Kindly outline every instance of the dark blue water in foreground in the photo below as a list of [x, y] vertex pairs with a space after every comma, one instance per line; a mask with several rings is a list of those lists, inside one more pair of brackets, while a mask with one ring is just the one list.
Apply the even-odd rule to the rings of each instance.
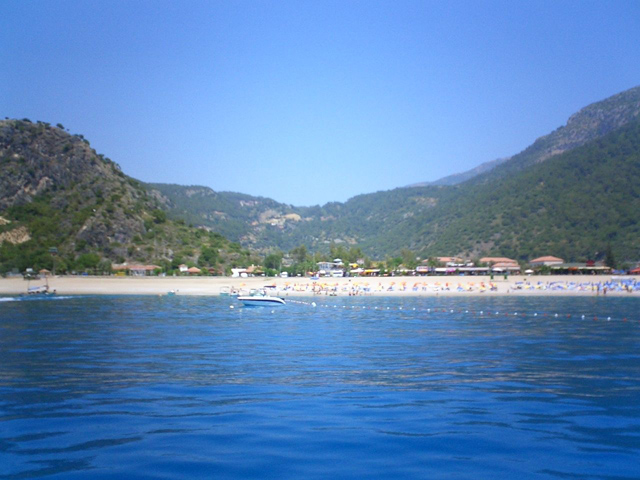
[[538, 478], [623, 479], [640, 478], [640, 300], [629, 298], [408, 298], [404, 299], [316, 298], [318, 308], [294, 303], [278, 309], [230, 309], [231, 299], [183, 297], [82, 297], [0, 302], [0, 478], [155, 479], [346, 478]]

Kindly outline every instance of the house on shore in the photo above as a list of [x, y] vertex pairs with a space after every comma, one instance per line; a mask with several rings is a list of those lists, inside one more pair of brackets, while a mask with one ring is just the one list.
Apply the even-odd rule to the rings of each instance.
[[245, 268], [232, 268], [231, 270], [232, 274], [232, 278], [236, 278], [240, 277], [244, 278], [248, 277], [247, 269]]
[[[446, 267], [450, 267], [465, 266], [463, 262], [462, 258], [458, 257], [450, 256], [452, 257], [436, 257], [436, 259], [440, 265], [442, 265]], [[427, 264], [429, 260], [426, 260]]]
[[529, 261], [529, 264], [533, 267], [551, 266], [556, 265], [560, 265], [565, 263], [563, 259], [558, 257], [550, 256], [543, 256]]
[[489, 265], [492, 272], [506, 272], [515, 273], [520, 272], [520, 266], [516, 260], [505, 257], [484, 257], [480, 259], [481, 263]]
[[582, 263], [578, 262], [557, 264], [549, 267], [554, 274], [603, 274], [610, 273], [612, 269], [600, 262], [588, 261], [589, 262]]
[[140, 276], [148, 276], [153, 275], [156, 271], [161, 270], [161, 267], [157, 265], [153, 265], [131, 264], [123, 263], [125, 264], [112, 264], [112, 270], [117, 274], [123, 275]]
[[506, 272], [513, 273], [519, 273], [521, 269], [519, 264], [516, 262], [496, 262], [491, 267], [491, 271], [498, 273]]
[[342, 277], [345, 275], [344, 262], [340, 259], [334, 259], [334, 262], [318, 262], [318, 276], [338, 277]]

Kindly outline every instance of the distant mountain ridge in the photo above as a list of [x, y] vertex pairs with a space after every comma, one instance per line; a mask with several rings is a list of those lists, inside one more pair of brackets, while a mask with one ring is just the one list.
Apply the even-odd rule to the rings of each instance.
[[491, 170], [497, 166], [509, 160], [512, 157], [506, 157], [485, 162], [474, 168], [463, 172], [446, 176], [434, 181], [428, 182], [422, 182], [414, 184], [408, 186], [408, 188], [415, 187], [432, 186], [455, 185], [466, 181], [474, 177]]
[[[585, 228], [586, 241], [576, 241], [568, 248], [561, 237], [555, 240], [552, 231], [540, 226], [523, 226], [507, 212], [495, 211], [492, 205], [499, 203], [503, 209], [509, 209], [509, 202], [520, 205], [520, 200], [533, 185], [518, 182], [533, 175], [532, 170], [552, 161], [565, 166], [569, 165], [563, 156], [584, 146], [583, 155], [598, 147], [598, 140], [637, 123], [640, 110], [640, 86], [590, 105], [570, 117], [566, 125], [539, 139], [522, 152], [506, 160], [490, 162], [467, 173], [471, 178], [453, 185], [419, 185], [357, 196], [345, 202], [313, 207], [296, 207], [257, 197], [243, 197], [244, 207], [237, 194], [217, 193], [233, 205], [233, 209], [222, 208], [219, 201], [214, 209], [200, 200], [196, 209], [184, 190], [190, 187], [152, 185], [168, 198], [169, 203], [181, 207], [173, 212], [178, 215], [188, 214], [193, 221], [215, 228], [234, 228], [233, 232], [224, 230], [232, 239], [254, 248], [263, 249], [277, 247], [285, 251], [303, 243], [313, 250], [327, 248], [332, 243], [361, 246], [367, 253], [378, 257], [396, 254], [403, 248], [410, 248], [423, 255], [478, 255], [483, 253], [508, 254], [522, 259], [533, 253], [565, 255], [568, 259], [580, 256], [591, 256], [604, 246], [596, 247], [600, 233], [589, 231], [589, 224], [575, 223], [574, 229]], [[545, 202], [552, 202], [544, 209], [553, 209], [553, 203], [568, 195], [578, 195], [581, 187], [577, 175], [558, 169], [557, 176], [576, 179], [558, 190], [545, 189]], [[633, 200], [637, 194], [622, 176], [632, 175], [633, 157], [626, 155], [613, 172], [604, 172], [608, 187], [613, 189], [618, 175]], [[594, 195], [602, 200], [595, 210], [607, 217], [606, 211], [619, 209], [616, 202], [593, 191]], [[511, 193], [515, 197], [495, 198], [512, 182], [518, 183], [523, 191]], [[538, 243], [524, 242], [522, 236], [513, 231], [515, 227], [529, 232]], [[622, 255], [635, 256], [632, 243], [618, 249]], [[523, 205], [518, 209], [523, 218], [539, 218], [528, 213]], [[626, 140], [638, 132], [632, 128], [625, 135]], [[584, 167], [597, 168], [591, 157]], [[573, 156], [572, 169], [580, 164]], [[488, 228], [502, 230], [490, 235]], [[495, 221], [504, 218], [513, 218], [510, 222]], [[287, 221], [288, 214], [297, 220]], [[214, 214], [217, 224], [211, 218]]]
[[[518, 154], [510, 157], [489, 161], [467, 171], [447, 176], [432, 182], [421, 182], [408, 186], [455, 185], [485, 175], [492, 176], [491, 172], [499, 174], [506, 174], [520, 170], [532, 164], [544, 161], [554, 156], [578, 147], [625, 125], [640, 115], [640, 85], [590, 105], [583, 108], [569, 118], [566, 125], [560, 127], [551, 133], [539, 138], [530, 146]], [[499, 166], [504, 166], [502, 170], [493, 170]]]
[[599, 138], [636, 120], [640, 113], [640, 85], [583, 108], [569, 118], [566, 125], [559, 128], [547, 135], [539, 138], [530, 146], [494, 169], [471, 179], [472, 182], [477, 181], [482, 182], [521, 171], [529, 166], [542, 162]]
[[264, 244], [256, 240], [265, 230], [274, 226], [282, 228], [300, 220], [300, 213], [306, 209], [292, 207], [267, 198], [232, 192], [215, 192], [210, 187], [196, 186], [185, 186], [170, 184], [158, 184], [150, 183], [145, 186], [151, 190], [172, 218], [181, 219], [194, 225], [203, 225], [223, 235], [228, 238], [256, 248], [261, 248]]

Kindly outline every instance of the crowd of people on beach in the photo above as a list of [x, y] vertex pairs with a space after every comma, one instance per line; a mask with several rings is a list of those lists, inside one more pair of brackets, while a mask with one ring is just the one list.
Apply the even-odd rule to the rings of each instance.
[[635, 291], [640, 291], [640, 281], [633, 279], [618, 279], [601, 282], [603, 281], [593, 282], [585, 282], [563, 281], [545, 282], [539, 281], [535, 283], [524, 281], [515, 283], [515, 289], [520, 290], [534, 290], [563, 291], [593, 292], [597, 295], [601, 294], [606, 295], [607, 291], [614, 292], [624, 292], [631, 293]]
[[497, 291], [497, 285], [491, 282], [486, 283], [482, 281], [468, 284], [464, 287], [459, 283], [455, 286], [453, 282], [438, 282], [434, 283], [420, 282], [410, 282], [404, 281], [396, 282], [392, 282], [388, 285], [383, 285], [380, 281], [377, 285], [367, 281], [363, 282], [350, 282], [347, 284], [336, 282], [288, 283], [283, 287], [279, 288], [281, 292], [289, 292], [306, 293], [318, 295], [335, 295], [339, 294], [352, 296], [365, 295], [376, 293], [399, 292], [418, 292], [463, 291]]
[[640, 292], [640, 280], [632, 278], [606, 281], [531, 281], [525, 279], [509, 284], [506, 289], [499, 287], [498, 283], [490, 281], [464, 282], [447, 281], [437, 282], [418, 282], [402, 281], [386, 283], [372, 281], [326, 282], [288, 282], [278, 288], [281, 293], [292, 292], [306, 294], [335, 296], [340, 295], [356, 296], [400, 292], [420, 294], [447, 292], [473, 293], [496, 292], [500, 291], [508, 293], [520, 291], [543, 292], [591, 292], [597, 295], [605, 295], [609, 292]]

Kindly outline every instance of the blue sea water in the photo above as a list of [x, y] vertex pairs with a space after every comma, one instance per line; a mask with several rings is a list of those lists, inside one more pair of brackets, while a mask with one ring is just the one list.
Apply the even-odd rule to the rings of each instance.
[[226, 297], [122, 297], [0, 298], [0, 478], [117, 479], [259, 479], [470, 478], [640, 479], [640, 300], [632, 298], [339, 298], [316, 297], [278, 308], [241, 308]]

